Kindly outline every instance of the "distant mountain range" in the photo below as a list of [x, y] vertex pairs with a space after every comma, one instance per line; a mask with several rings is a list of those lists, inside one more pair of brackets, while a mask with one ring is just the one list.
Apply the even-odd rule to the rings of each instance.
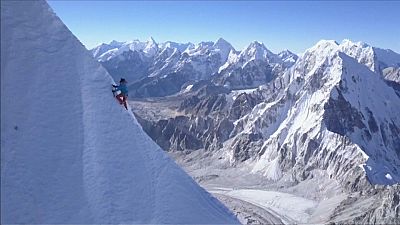
[[247, 48], [242, 51], [236, 51], [229, 42], [221, 38], [214, 42], [201, 42], [197, 44], [185, 43], [168, 42], [157, 44], [152, 37], [148, 41], [144, 42], [137, 40], [126, 42], [121, 42], [113, 41], [108, 44], [102, 44], [90, 50], [95, 58], [102, 64], [115, 79], [125, 77], [130, 83], [134, 96], [141, 97], [152, 97], [169, 95], [179, 92], [184, 86], [200, 80], [209, 80], [218, 85], [226, 85], [233, 89], [255, 87], [266, 83], [291, 66], [297, 60], [297, 55], [287, 50], [277, 54], [272, 53], [263, 44], [256, 41], [252, 42]]
[[[134, 97], [157, 97], [175, 94], [188, 85], [201, 80], [210, 80], [214, 84], [232, 89], [253, 88], [267, 83], [290, 68], [299, 57], [288, 50], [276, 54], [267, 49], [263, 43], [255, 41], [241, 51], [235, 50], [231, 44], [220, 37], [216, 42], [201, 42], [197, 44], [171, 42], [157, 43], [152, 37], [143, 42], [138, 40], [123, 42], [113, 41], [108, 44], [102, 44], [90, 50], [93, 55], [108, 71], [117, 81], [122, 76], [130, 82], [130, 89]], [[372, 71], [377, 72], [392, 80], [398, 77], [392, 74], [399, 71], [387, 70], [383, 72], [385, 68], [391, 67], [398, 68], [399, 54], [392, 51], [373, 47], [361, 42], [355, 43], [345, 39], [340, 45], [340, 49], [369, 67]]]
[[[288, 51], [275, 54], [268, 50], [262, 43], [254, 42], [240, 52], [230, 48], [220, 48], [209, 42], [201, 43], [177, 55], [171, 66], [175, 72], [161, 73], [142, 79], [135, 88], [142, 88], [151, 77], [155, 83], [154, 89], [166, 87], [156, 85], [165, 77], [180, 76], [177, 80], [169, 80], [175, 89], [163, 98], [153, 99], [171, 109], [153, 111], [146, 101], [133, 103], [135, 112], [146, 132], [165, 150], [175, 152], [205, 149], [209, 164], [217, 165], [224, 161], [232, 168], [239, 168], [251, 174], [261, 174], [263, 178], [276, 184], [300, 186], [334, 179], [346, 193], [364, 193], [350, 202], [342, 202], [334, 221], [353, 222], [355, 217], [345, 221], [342, 217], [353, 203], [374, 196], [375, 202], [366, 208], [357, 220], [364, 223], [379, 221], [394, 223], [396, 216], [397, 197], [380, 199], [375, 195], [389, 196], [399, 188], [400, 178], [400, 96], [399, 81], [400, 55], [392, 51], [373, 47], [361, 42], [322, 40], [298, 56]], [[378, 190], [376, 185], [394, 185], [386, 191]], [[217, 40], [225, 46], [230, 46], [225, 41]], [[229, 53], [224, 60], [228, 49]]]

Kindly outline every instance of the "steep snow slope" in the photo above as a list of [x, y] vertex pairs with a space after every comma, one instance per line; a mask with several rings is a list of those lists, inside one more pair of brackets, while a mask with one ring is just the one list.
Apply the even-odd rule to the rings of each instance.
[[110, 92], [111, 78], [101, 66], [93, 60], [89, 53], [70, 32], [44, 1], [1, 1], [1, 189], [1, 223], [8, 223], [182, 223], [238, 223], [229, 211], [202, 189], [161, 151], [159, 147], [146, 136], [132, 114], [118, 105]]
[[346, 39], [338, 46], [341, 51], [354, 58], [360, 63], [365, 65], [371, 70], [377, 73], [382, 74], [384, 69], [388, 67], [396, 67], [396, 68], [400, 67], [400, 54], [397, 53], [389, 49], [383, 49], [371, 46], [365, 43], [361, 42], [353, 42]]
[[295, 176], [297, 180], [303, 180], [312, 174], [313, 168], [319, 167], [326, 170], [328, 175], [350, 185], [356, 190], [365, 184], [366, 179], [373, 184], [392, 184], [400, 182], [400, 177], [397, 169], [400, 165], [400, 148], [399, 130], [400, 121], [398, 117], [400, 102], [393, 89], [389, 88], [380, 75], [372, 72], [366, 67], [347, 55], [340, 51], [340, 47], [335, 41], [320, 41], [313, 47], [306, 51], [302, 58], [281, 79], [284, 84], [281, 90], [275, 90], [277, 97], [272, 98], [254, 107], [251, 113], [240, 119], [235, 124], [235, 131], [239, 134], [235, 140], [246, 134], [258, 134], [264, 138], [262, 146], [258, 151], [253, 170], [263, 172], [265, 176], [273, 180], [279, 180], [286, 172], [291, 171]]
[[[334, 41], [322, 40], [303, 54], [290, 69], [265, 85], [253, 89], [230, 91], [205, 83], [202, 87], [197, 84], [187, 86], [190, 90], [167, 98], [139, 100], [132, 102], [139, 117], [143, 127], [157, 143], [176, 157], [177, 161], [201, 184], [210, 190], [232, 188], [237, 195], [223, 191], [221, 199], [243, 218], [265, 221], [253, 206], [239, 205], [237, 199], [276, 211], [276, 201], [260, 196], [261, 191], [256, 191], [253, 198], [240, 190], [247, 189], [269, 190], [288, 193], [318, 202], [315, 206], [304, 208], [297, 203], [296, 210], [300, 215], [290, 209], [291, 205], [283, 205], [277, 217], [285, 221], [281, 214], [293, 219], [291, 223], [328, 223], [332, 221], [345, 224], [357, 221], [361, 223], [399, 224], [399, 199], [397, 195], [400, 179], [400, 121], [398, 115], [400, 108], [400, 99], [379, 73], [368, 67], [366, 61], [358, 59], [358, 48], [344, 49]], [[397, 74], [393, 67], [389, 67], [387, 72], [394, 80]], [[233, 62], [236, 54], [230, 54], [228, 61]]]

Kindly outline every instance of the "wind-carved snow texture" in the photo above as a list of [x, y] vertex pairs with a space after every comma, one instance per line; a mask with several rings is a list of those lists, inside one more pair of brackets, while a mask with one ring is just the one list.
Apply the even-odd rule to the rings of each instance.
[[226, 224], [239, 223], [234, 217], [222, 204], [201, 188], [170, 159], [143, 131], [130, 110], [127, 111], [116, 102], [109, 90], [113, 80], [103, 68], [71, 33], [44, 1], [1, 1], [1, 8], [1, 166], [1, 222], [5, 224], [30, 223], [48, 224], [53, 223], [77, 223], [81, 224], [100, 223], [167, 223]]

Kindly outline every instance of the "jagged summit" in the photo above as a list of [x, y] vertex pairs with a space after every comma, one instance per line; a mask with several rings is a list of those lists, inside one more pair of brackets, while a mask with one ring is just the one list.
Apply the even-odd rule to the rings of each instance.
[[218, 38], [216, 42], [215, 40], [214, 46], [229, 46], [233, 48], [231, 44], [229, 42], [222, 38]]
[[[236, 51], [231, 44], [222, 38], [218, 38], [215, 42], [211, 41], [204, 41], [194, 45], [190, 43], [183, 44], [174, 42], [167, 42], [158, 44], [158, 48], [150, 48], [152, 53], [150, 55], [148, 50], [144, 51], [148, 43], [144, 42], [141, 44], [137, 42], [129, 44], [127, 48], [125, 44], [119, 48], [112, 48], [108, 51], [106, 46], [101, 47], [107, 52], [101, 55], [101, 51], [97, 49], [91, 50], [100, 62], [113, 61], [105, 67], [112, 71], [116, 71], [114, 63], [119, 62], [121, 67], [129, 67], [128, 65], [140, 64], [140, 74], [133, 77], [143, 78], [146, 74], [154, 79], [158, 76], [165, 78], [177, 72], [185, 78], [180, 80], [190, 81], [204, 79], [212, 79], [222, 85], [228, 79], [234, 79], [236, 84], [240, 87], [254, 87], [254, 85], [263, 84], [269, 80], [271, 74], [278, 74], [293, 66], [299, 57], [288, 50], [283, 51], [277, 54], [272, 52], [261, 42], [257, 41], [253, 41], [241, 51]], [[349, 40], [345, 40], [340, 44], [334, 40], [321, 40], [310, 48], [305, 51], [301, 56], [313, 56], [316, 58], [308, 63], [309, 70], [315, 63], [313, 62], [322, 60], [338, 50], [347, 54], [368, 67], [373, 71], [383, 74], [391, 81], [397, 80], [396, 68], [400, 66], [400, 55], [390, 50], [385, 50], [373, 47], [361, 42], [353, 42]], [[122, 57], [118, 57], [126, 50], [137, 51], [143, 60], [143, 64], [138, 61], [127, 63], [133, 58]], [[178, 91], [181, 87], [181, 82], [179, 82], [178, 87], [174, 87], [172, 91]], [[166, 48], [176, 49], [180, 51], [169, 50], [165, 51]], [[119, 72], [115, 72], [115, 76], [119, 76]], [[147, 95], [148, 91], [144, 91], [143, 95]], [[246, 72], [242, 71], [246, 66]], [[382, 71], [387, 68], [386, 73]], [[258, 81], [254, 82], [256, 76]], [[146, 54], [140, 53], [143, 50]], [[236, 73], [232, 73], [235, 69]], [[172, 77], [168, 79], [176, 79]], [[263, 77], [268, 79], [260, 79]]]
[[225, 39], [221, 38], [220, 38], [214, 43], [213, 47], [219, 49], [223, 49], [229, 52], [232, 48], [235, 51], [234, 47], [227, 41]]
[[239, 56], [239, 60], [245, 61], [256, 60], [266, 60], [269, 62], [276, 63], [280, 61], [279, 57], [266, 48], [266, 47], [262, 42], [254, 41], [253, 40], [246, 48], [240, 52]]
[[152, 43], [156, 44], [157, 43], [152, 36], [150, 36], [147, 41], [148, 43]]
[[157, 53], [159, 50], [159, 46], [155, 40], [154, 41], [153, 37], [150, 37], [146, 43], [146, 45], [144, 49], [143, 48], [143, 52], [147, 53], [146, 54], [146, 56], [150, 57], [154, 57]]
[[249, 44], [249, 47], [255, 47], [266, 48], [263, 42], [262, 42], [255, 40], [253, 41]]
[[[281, 93], [280, 100], [254, 108], [252, 113], [242, 119], [244, 123], [238, 123], [238, 127], [243, 126], [245, 131], [252, 133], [263, 130], [262, 135], [266, 139], [260, 152], [264, 152], [262, 158], [254, 165], [254, 171], [263, 171], [268, 178], [279, 180], [283, 175], [282, 167], [287, 169], [288, 165], [276, 165], [277, 161], [282, 161], [284, 156], [279, 156], [279, 146], [286, 146], [293, 151], [295, 155], [303, 156], [307, 166], [310, 161], [319, 164], [319, 159], [328, 169], [328, 173], [336, 176], [340, 174], [339, 180], [351, 180], [357, 174], [364, 177], [363, 183], [388, 184], [400, 183], [400, 178], [395, 165], [400, 165], [400, 159], [397, 153], [399, 149], [395, 146], [400, 142], [398, 137], [400, 121], [396, 117], [396, 110], [400, 108], [400, 102], [394, 91], [389, 88], [381, 78], [379, 74], [374, 73], [351, 57], [340, 51], [337, 44], [331, 41], [324, 41], [319, 43], [294, 64], [294, 69], [286, 72], [290, 77], [287, 85]], [[350, 161], [332, 161], [322, 158], [334, 154], [343, 154], [339, 151], [349, 151], [353, 151], [349, 156]], [[356, 162], [363, 166], [365, 172], [361, 173], [356, 166], [353, 171], [343, 170], [334, 172], [328, 168], [341, 168]], [[338, 134], [348, 138], [348, 144], [336, 148], [335, 135]], [[294, 167], [304, 165], [299, 162], [294, 164], [288, 161], [290, 165]], [[296, 136], [302, 134], [304, 138], [301, 144]], [[316, 107], [323, 106], [320, 110], [310, 110], [309, 107]], [[386, 104], [381, 99], [385, 99], [392, 104]], [[311, 148], [307, 138], [313, 143]], [[277, 115], [288, 115], [283, 118]], [[382, 139], [380, 134], [387, 135]], [[332, 152], [327, 155], [324, 151]], [[295, 96], [291, 99], [288, 95]], [[393, 125], [393, 129], [387, 128]]]
[[190, 42], [186, 43], [179, 43], [171, 41], [166, 41], [168, 42], [161, 43], [159, 44], [160, 48], [160, 49], [169, 48], [176, 49], [180, 51], [180, 52], [184, 52], [185, 50], [194, 48], [194, 44]]
[[117, 47], [121, 46], [124, 42], [116, 41], [117, 40], [112, 40], [109, 44], [109, 45]]
[[281, 59], [287, 68], [291, 66], [298, 60], [298, 56], [289, 50], [287, 49], [284, 50], [277, 54]]
[[340, 45], [358, 46], [363, 48], [370, 47], [370, 45], [366, 43], [361, 41], [355, 42], [349, 39], [343, 39]]
[[278, 53], [279, 55], [282, 54], [295, 54], [288, 49], [283, 49], [282, 51]]

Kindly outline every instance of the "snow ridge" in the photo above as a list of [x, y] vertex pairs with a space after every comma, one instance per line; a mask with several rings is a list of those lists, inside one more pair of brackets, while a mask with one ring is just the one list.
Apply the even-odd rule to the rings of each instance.
[[57, 223], [163, 223], [232, 224], [238, 222], [224, 206], [201, 188], [187, 175], [145, 134], [130, 110], [127, 111], [117, 104], [109, 90], [113, 80], [100, 64], [94, 60], [90, 54], [52, 11], [45, 1], [1, 1], [1, 81], [2, 85], [1, 94], [2, 119], [1, 130], [1, 222], [10, 224], [23, 223], [38, 223], [42, 224]]
[[[289, 169], [298, 180], [306, 179], [309, 174], [308, 167], [319, 166], [327, 171], [328, 175], [336, 177], [344, 183], [359, 176], [366, 178], [357, 181], [364, 184], [353, 184], [359, 188], [367, 182], [375, 184], [392, 184], [400, 182], [400, 178], [396, 168], [400, 167], [400, 159], [398, 155], [400, 140], [398, 136], [400, 132], [397, 112], [400, 108], [400, 101], [394, 90], [385, 83], [382, 76], [374, 72], [351, 57], [342, 52], [342, 46], [332, 40], [322, 40], [306, 51], [296, 64], [281, 77], [276, 78], [285, 83], [276, 89], [275, 82], [268, 83], [262, 90], [269, 91], [273, 87], [277, 96], [255, 106], [251, 113], [238, 120], [235, 124], [235, 130], [238, 134], [235, 139], [247, 134], [262, 135], [264, 139], [259, 158], [254, 158], [253, 172], [261, 172], [268, 178], [272, 180], [279, 180]], [[227, 146], [233, 150], [235, 146]]]

